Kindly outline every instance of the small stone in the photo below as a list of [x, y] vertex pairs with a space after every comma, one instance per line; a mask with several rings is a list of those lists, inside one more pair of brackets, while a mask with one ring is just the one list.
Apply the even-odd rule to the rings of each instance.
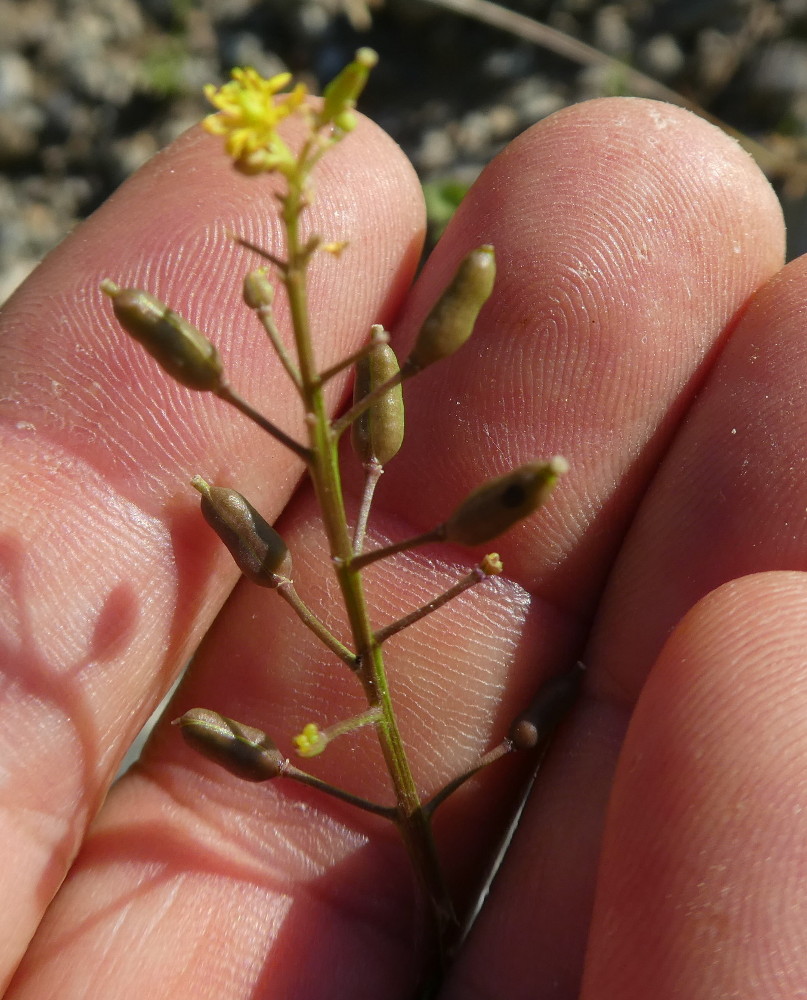
[[656, 35], [640, 48], [638, 60], [644, 71], [662, 80], [667, 80], [679, 74], [684, 68], [686, 60], [684, 53], [674, 36], [665, 33]]
[[31, 98], [34, 93], [34, 76], [28, 61], [17, 53], [6, 51], [0, 53], [0, 110], [5, 110]]

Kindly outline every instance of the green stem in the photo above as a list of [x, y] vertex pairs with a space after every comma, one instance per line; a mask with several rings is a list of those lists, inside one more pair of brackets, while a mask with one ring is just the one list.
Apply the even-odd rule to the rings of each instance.
[[272, 306], [261, 306], [256, 311], [258, 318], [287, 374], [295, 386], [300, 390], [300, 375], [282, 343], [279, 331], [276, 325]]
[[428, 817], [424, 811], [408, 762], [388, 689], [381, 649], [375, 641], [360, 573], [353, 565], [353, 547], [347, 524], [338, 459], [338, 439], [327, 413], [310, 334], [306, 273], [309, 256], [299, 234], [299, 219], [303, 206], [303, 179], [291, 183], [283, 204], [283, 215], [287, 236], [287, 265], [284, 277], [297, 350], [303, 397], [310, 438], [310, 472], [318, 498], [324, 526], [360, 664], [357, 671], [370, 707], [380, 707], [381, 716], [376, 728], [397, 801], [396, 821], [426, 898], [439, 950], [444, 955], [446, 939], [457, 929], [457, 922], [443, 876]]
[[350, 407], [346, 412], [333, 422], [333, 432], [337, 439], [351, 424], [377, 401], [402, 382], [405, 378], [414, 373], [404, 366], [398, 372]]
[[335, 637], [320, 620], [312, 613], [299, 596], [291, 580], [282, 577], [276, 588], [277, 593], [289, 604], [301, 620], [320, 640], [324, 644], [350, 667], [355, 670], [357, 660], [356, 656]]
[[379, 323], [372, 327], [370, 340], [362, 347], [352, 354], [344, 358], [331, 367], [320, 373], [320, 382], [323, 384], [345, 369], [353, 366], [359, 361], [371, 353], [377, 346], [389, 344], [389, 335]]

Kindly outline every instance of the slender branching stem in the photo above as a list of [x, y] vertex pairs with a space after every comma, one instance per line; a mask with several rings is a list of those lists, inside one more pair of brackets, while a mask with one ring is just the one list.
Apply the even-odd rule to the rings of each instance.
[[384, 471], [382, 466], [375, 458], [364, 465], [366, 475], [365, 482], [353, 536], [353, 550], [357, 555], [361, 553], [363, 548], [370, 511], [376, 487], [380, 478]]
[[354, 570], [360, 570], [380, 559], [389, 557], [416, 547], [433, 542], [442, 540], [444, 536], [444, 525], [440, 524], [435, 528], [420, 535], [411, 537], [400, 542], [366, 552], [354, 558], [352, 564]]
[[312, 462], [312, 455], [311, 451], [284, 432], [252, 407], [235, 392], [230, 386], [226, 384], [215, 390], [218, 397], [233, 406], [286, 447], [297, 455], [307, 463]]
[[414, 370], [409, 372], [404, 365], [398, 372], [355, 403], [343, 414], [332, 423], [332, 433], [337, 438], [360, 416], [391, 389], [400, 384], [408, 375], [415, 374]]
[[287, 761], [282, 772], [282, 776], [311, 787], [366, 811], [390, 820], [397, 820], [397, 811], [395, 807], [387, 806], [372, 802], [322, 780], [315, 776], [301, 770]]
[[301, 384], [300, 373], [283, 344], [274, 317], [274, 312], [271, 306], [261, 306], [255, 311], [280, 361], [289, 377], [298, 390], [301, 391]]
[[347, 368], [351, 367], [363, 358], [370, 354], [377, 346], [389, 343], [389, 335], [379, 323], [372, 326], [370, 340], [355, 352], [341, 360], [331, 367], [320, 373], [319, 378], [321, 384], [325, 384], [329, 379]]
[[427, 815], [431, 818], [437, 808], [468, 780], [480, 771], [513, 751], [514, 747], [511, 741], [506, 738], [494, 748], [485, 754], [471, 767], [452, 780], [431, 798], [423, 807]]
[[357, 715], [348, 718], [325, 728], [323, 733], [329, 740], [364, 727], [381, 721], [382, 717], [382, 713], [380, 707], [376, 705]]
[[322, 643], [353, 669], [357, 666], [357, 657], [329, 631], [322, 621], [311, 611], [299, 596], [291, 580], [283, 577], [276, 588], [278, 593], [293, 609], [303, 623], [319, 638]]
[[228, 235], [233, 239], [233, 241], [257, 254], [277, 267], [281, 274], [285, 273], [288, 265], [286, 261], [280, 258], [263, 248], [235, 233], [230, 232]]
[[358, 672], [370, 707], [379, 706], [382, 717], [375, 727], [396, 795], [396, 821], [428, 903], [435, 939], [443, 955], [447, 938], [459, 928], [437, 855], [428, 818], [424, 812], [404, 748], [388, 688], [381, 649], [376, 644], [360, 573], [352, 563], [353, 543], [347, 526], [338, 459], [338, 439], [328, 415], [313, 350], [308, 311], [306, 273], [308, 255], [298, 229], [305, 184], [304, 178], [291, 181], [281, 204], [287, 236], [288, 263], [284, 277], [297, 352], [310, 439], [310, 472], [318, 498], [330, 550], [360, 664]]
[[[333, 724], [317, 732], [322, 748], [335, 739], [364, 727], [380, 722], [383, 716], [380, 705], [374, 705], [363, 712]], [[302, 754], [307, 757], [312, 754]]]
[[376, 642], [380, 645], [392, 636], [425, 617], [475, 585], [487, 579], [490, 575], [480, 566], [475, 566], [472, 571], [440, 595], [392, 623], [378, 630], [375, 635]]

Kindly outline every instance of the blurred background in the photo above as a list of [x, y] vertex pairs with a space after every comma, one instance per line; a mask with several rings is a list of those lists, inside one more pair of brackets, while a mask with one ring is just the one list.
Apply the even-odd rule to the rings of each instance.
[[204, 82], [223, 83], [234, 65], [252, 65], [266, 76], [288, 69], [319, 91], [361, 45], [371, 45], [382, 56], [361, 106], [404, 147], [424, 183], [434, 237], [480, 170], [516, 134], [562, 106], [599, 95], [639, 94], [673, 100], [702, 110], [737, 132], [775, 185], [789, 221], [791, 258], [807, 250], [807, 0], [632, 0], [613, 4], [598, 0], [393, 0], [0, 0], [0, 304], [45, 254], [143, 162], [209, 111], [200, 93]]

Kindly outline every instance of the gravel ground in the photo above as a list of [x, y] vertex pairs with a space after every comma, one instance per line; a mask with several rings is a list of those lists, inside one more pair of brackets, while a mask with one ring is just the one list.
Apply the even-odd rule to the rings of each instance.
[[[566, 59], [515, 34], [439, 7], [436, 0], [388, 0], [373, 10], [368, 28], [364, 0], [0, 0], [0, 301], [4, 300], [50, 248], [144, 161], [208, 111], [199, 93], [204, 82], [223, 82], [232, 66], [250, 64], [267, 74], [290, 69], [318, 89], [344, 64], [359, 45], [372, 45], [382, 57], [361, 107], [395, 137], [416, 165], [438, 219], [492, 156], [520, 131], [564, 105], [605, 93], [627, 92], [625, 75], [612, 67]], [[593, 0], [508, 0], [507, 7], [558, 29], [684, 93], [735, 128], [771, 146], [781, 166], [773, 175], [791, 225], [791, 257], [807, 249], [807, 202], [802, 174], [786, 164], [805, 158], [807, 127], [807, 0], [632, 0], [620, 4]]]

